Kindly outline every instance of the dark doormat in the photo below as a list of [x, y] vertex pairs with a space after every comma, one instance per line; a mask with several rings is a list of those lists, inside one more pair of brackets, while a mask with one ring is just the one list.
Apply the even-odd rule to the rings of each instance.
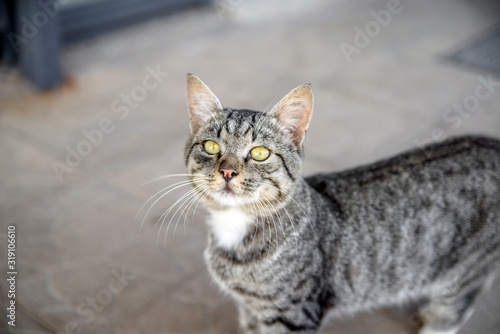
[[463, 64], [481, 68], [490, 71], [494, 71], [500, 74], [500, 25], [494, 28], [483, 35], [477, 38], [458, 51], [451, 55], [451, 59]]

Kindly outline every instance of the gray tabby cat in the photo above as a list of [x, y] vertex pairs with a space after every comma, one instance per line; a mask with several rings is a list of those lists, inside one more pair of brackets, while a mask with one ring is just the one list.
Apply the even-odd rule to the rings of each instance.
[[404, 154], [370, 165], [339, 173], [320, 174], [302, 179], [303, 140], [312, 114], [313, 97], [310, 85], [301, 85], [290, 92], [269, 112], [224, 108], [206, 85], [194, 75], [188, 75], [188, 94], [191, 134], [186, 146], [185, 160], [191, 181], [201, 202], [210, 211], [208, 247], [205, 256], [211, 275], [238, 303], [241, 325], [245, 333], [317, 333], [326, 313], [348, 314], [417, 299], [428, 300], [419, 312], [424, 324], [420, 334], [456, 333], [471, 314], [474, 301], [486, 285], [500, 259], [500, 141], [478, 137], [463, 137]]

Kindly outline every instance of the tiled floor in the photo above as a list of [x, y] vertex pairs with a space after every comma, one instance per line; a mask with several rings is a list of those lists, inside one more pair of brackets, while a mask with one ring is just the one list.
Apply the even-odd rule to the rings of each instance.
[[[279, 0], [270, 4], [262, 0], [238, 2], [220, 18], [215, 8], [195, 9], [113, 33], [65, 49], [63, 57], [65, 72], [73, 83], [55, 92], [36, 94], [20, 80], [16, 71], [1, 75], [0, 92], [0, 271], [6, 273], [6, 234], [8, 224], [17, 226], [17, 327], [0, 327], [0, 333], [102, 333], [127, 334], [184, 333], [237, 333], [235, 307], [210, 280], [202, 258], [206, 238], [203, 209], [192, 210], [187, 223], [180, 219], [174, 236], [175, 219], [166, 239], [153, 224], [183, 193], [182, 188], [157, 202], [139, 229], [145, 210], [135, 217], [142, 204], [157, 191], [181, 179], [174, 178], [143, 185], [147, 180], [160, 175], [184, 172], [182, 153], [188, 130], [185, 100], [185, 76], [189, 71], [200, 76], [227, 106], [263, 110], [301, 82], [312, 82], [315, 92], [315, 111], [306, 142], [305, 173], [346, 168], [375, 160], [431, 140], [439, 130], [446, 135], [476, 133], [500, 136], [500, 85], [492, 86], [492, 93], [467, 115], [453, 114], [453, 121], [446, 117], [455, 103], [463, 103], [492, 74], [458, 66], [446, 60], [446, 54], [499, 22], [500, 5], [492, 1], [441, 0], [401, 1], [400, 13], [392, 15], [390, 21], [347, 61], [341, 49], [342, 42], [354, 45], [355, 27], [362, 29], [374, 19], [372, 12], [387, 9], [389, 1], [316, 0], [307, 2]], [[347, 319], [330, 321], [323, 334], [354, 333], [415, 334], [410, 317], [384, 310]], [[460, 334], [500, 334], [500, 283], [493, 291], [481, 300], [478, 310]], [[168, 76], [157, 76], [158, 85], [141, 96], [144, 77], [157, 68]], [[54, 173], [54, 162], [66, 163], [68, 158], [72, 168]], [[125, 94], [137, 97], [129, 107], [121, 100]], [[5, 284], [0, 284], [1, 301], [6, 299]], [[74, 157], [73, 150], [84, 152], [84, 156]], [[95, 142], [89, 146], [87, 135]], [[490, 80], [500, 81], [494, 74]]]

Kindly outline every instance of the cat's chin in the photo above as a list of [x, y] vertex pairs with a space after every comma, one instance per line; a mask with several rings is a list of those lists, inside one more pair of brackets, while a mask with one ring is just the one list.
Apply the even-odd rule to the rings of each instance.
[[238, 195], [235, 191], [229, 188], [225, 188], [220, 191], [214, 194], [213, 195], [214, 199], [222, 206], [230, 208], [238, 207], [244, 204], [245, 204], [245, 202], [242, 197]]
[[209, 198], [205, 201], [204, 205], [207, 209], [218, 210], [225, 210], [237, 208], [241, 209], [245, 211], [251, 210], [251, 207], [255, 205], [253, 197], [251, 194], [246, 194], [242, 195], [233, 189], [225, 187], [217, 191], [211, 192]]

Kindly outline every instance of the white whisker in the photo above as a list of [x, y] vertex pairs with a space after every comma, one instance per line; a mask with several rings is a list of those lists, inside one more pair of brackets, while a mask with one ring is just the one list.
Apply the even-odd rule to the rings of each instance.
[[161, 180], [173, 177], [178, 177], [185, 176], [183, 177], [194, 176], [207, 176], [203, 174], [168, 174], [170, 175], [165, 175], [157, 177], [154, 178], [149, 180], [142, 184], [143, 185], [144, 185]]
[[[200, 193], [196, 194], [194, 198], [192, 199], [190, 205], [189, 203], [188, 209], [184, 217], [184, 223], [183, 221], [184, 231], [184, 235], [185, 233], [186, 221], [192, 206], [195, 202], [197, 202], [197, 206], [200, 202], [200, 198], [205, 195], [206, 192], [203, 188]], [[194, 221], [194, 216], [193, 219]]]
[[141, 222], [140, 228], [142, 229], [142, 228], [144, 224], [145, 220], [149, 214], [149, 213], [156, 203], [171, 192], [175, 190], [190, 184], [193, 182], [189, 180], [184, 180], [186, 181], [181, 181], [175, 184], [165, 188], [161, 190], [155, 194], [149, 199], [143, 205], [140, 209], [137, 215], [143, 210], [144, 206], [156, 196], [162, 192], [167, 191], [164, 193], [155, 200], [149, 208], [144, 216], [144, 217]]
[[[260, 226], [259, 215], [258, 208], [256, 207], [254, 202], [250, 201], [249, 200], [250, 207], [251, 205], [252, 210], [256, 210], [256, 222], [257, 228], [256, 226], [254, 234], [252, 240], [252, 241], [250, 245], [250, 249], [252, 247], [257, 235], [259, 224]], [[249, 199], [249, 196], [248, 197]]]
[[291, 195], [287, 195], [299, 208], [304, 214], [304, 215], [306, 218], [313, 231], [313, 233], [316, 239], [318, 238], [313, 225], [309, 217], [305, 211], [302, 207]]
[[[169, 209], [163, 213], [157, 221], [154, 227], [156, 227], [160, 221], [161, 219], [162, 221], [159, 230], [157, 240], [157, 244], [159, 241], [159, 237], [161, 230], [166, 218], [171, 211], [172, 211], [175, 206], [185, 198], [198, 189], [195, 187], [187, 192], [172, 205], [171, 205]], [[204, 185], [201, 185], [197, 187], [200, 187]]]
[[295, 200], [290, 192], [287, 192], [280, 189], [277, 190], [279, 191], [286, 195], [288, 200], [289, 199], [292, 200], [296, 205], [302, 212], [307, 220], [313, 231], [313, 233], [315, 236], [316, 239], [317, 237], [317, 235], [310, 219], [308, 215], [299, 203]]
[[[292, 218], [291, 217], [288, 211], [284, 205], [280, 205], [280, 206], [285, 212], [291, 224], [293, 231], [293, 235], [294, 233], [296, 243], [296, 247], [298, 247], [297, 231], [295, 229], [295, 225]], [[266, 193], [268, 192], [262, 189], [261, 192], [262, 190], [265, 194]], [[271, 195], [270, 193], [269, 195]]]
[[194, 220], [194, 217], [198, 208], [198, 207], [204, 199], [208, 197], [209, 193], [210, 192], [206, 191], [205, 192], [203, 196], [198, 202], [196, 205], [192, 215], [192, 220]]
[[[271, 217], [272, 217], [275, 230], [276, 236], [276, 240], [278, 240], [278, 230], [276, 224], [275, 218], [275, 214], [271, 213], [270, 209], [267, 209], [268, 212]], [[266, 197], [263, 198], [268, 204], [269, 207], [273, 207], [276, 206], [272, 204], [268, 198], [267, 197], [267, 193], [266, 195], [265, 193]], [[283, 232], [283, 235], [285, 235], [281, 221], [279, 221]], [[278, 211], [277, 211], [278, 213], [280, 212]]]
[[[182, 180], [184, 181], [180, 181], [166, 187], [157, 192], [148, 199], [141, 207], [138, 212], [136, 216], [137, 218], [137, 216], [147, 204], [148, 203], [155, 197], [162, 192], [167, 190], [178, 185], [186, 183], [188, 184], [192, 182], [192, 180]], [[203, 180], [201, 178], [197, 180]]]
[[[201, 193], [194, 193], [196, 194], [192, 195], [190, 199], [188, 198], [179, 208], [174, 214], [172, 218], [174, 217], [178, 210], [184, 206], [184, 208], [179, 215], [174, 228], [173, 235], [175, 235], [175, 232], [176, 230], [180, 219], [183, 215], [186, 209], [199, 197]], [[204, 191], [206, 189], [201, 189], [201, 191]], [[184, 232], [185, 234], [185, 230], [184, 228]]]

